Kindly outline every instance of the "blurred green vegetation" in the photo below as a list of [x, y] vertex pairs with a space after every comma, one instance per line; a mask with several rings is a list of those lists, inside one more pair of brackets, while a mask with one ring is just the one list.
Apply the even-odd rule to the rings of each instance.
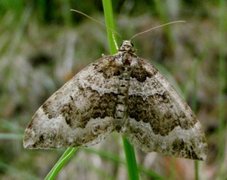
[[[104, 23], [102, 1], [48, 0], [22, 0], [18, 1], [12, 0], [0, 0], [0, 179], [43, 179], [64, 150], [45, 151], [39, 150], [25, 150], [22, 146], [22, 138], [24, 130], [37, 108], [55, 91], [75, 74], [89, 63], [99, 58], [103, 54], [109, 54], [105, 28], [78, 14], [70, 11], [70, 9], [78, 9]], [[187, 101], [196, 113], [203, 126], [206, 133], [209, 145], [208, 160], [200, 164], [198, 175], [204, 179], [223, 179], [227, 176], [226, 172], [227, 150], [227, 131], [226, 127], [227, 115], [226, 109], [227, 105], [226, 65], [227, 53], [227, 5], [224, 0], [214, 1], [195, 1], [163, 0], [126, 1], [114, 0], [113, 6], [117, 27], [122, 39], [130, 38], [134, 34], [152, 27], [174, 20], [186, 20], [187, 23], [162, 28], [140, 36], [134, 40], [139, 56], [146, 58], [156, 65], [159, 69], [185, 97]], [[126, 168], [120, 140], [118, 135], [114, 134], [102, 143], [97, 146], [85, 150], [81, 149], [77, 154], [73, 162], [69, 163], [59, 175], [59, 179], [70, 179], [70, 177], [82, 177], [86, 179], [93, 177], [100, 179], [126, 179]], [[165, 157], [151, 153], [147, 154], [137, 150], [138, 163], [141, 169], [141, 179], [150, 179], [149, 169], [164, 177], [175, 179], [194, 178], [193, 165], [192, 161]], [[106, 153], [108, 154], [108, 158], [103, 157]]]

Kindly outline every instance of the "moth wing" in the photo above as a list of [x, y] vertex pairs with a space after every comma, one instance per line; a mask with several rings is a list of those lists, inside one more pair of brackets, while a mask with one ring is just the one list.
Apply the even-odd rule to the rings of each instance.
[[39, 108], [32, 118], [32, 120], [25, 130], [23, 144], [25, 148], [40, 148], [44, 149], [49, 148], [54, 148], [74, 146], [85, 146], [95, 144], [102, 140], [108, 134], [113, 131], [113, 117], [111, 109], [115, 109], [111, 106], [115, 106], [116, 98], [108, 92], [113, 92], [117, 91], [116, 86], [112, 85], [116, 83], [116, 79], [112, 79], [106, 80], [100, 72], [96, 68], [99, 64], [107, 61], [109, 57], [103, 57], [101, 60], [91, 64], [77, 74], [57, 91]]
[[[206, 156], [207, 146], [204, 133], [202, 131], [200, 122], [198, 121], [190, 108], [186, 103], [163, 76], [155, 67], [144, 60], [140, 60], [141, 65], [139, 70], [142, 73], [134, 73], [134, 77], [130, 81], [128, 102], [129, 106], [128, 110], [129, 112], [129, 119], [126, 133], [132, 143], [139, 147], [143, 150], [147, 152], [155, 151], [167, 155], [192, 159], [205, 160]], [[145, 78], [142, 77], [143, 74], [150, 76]]]

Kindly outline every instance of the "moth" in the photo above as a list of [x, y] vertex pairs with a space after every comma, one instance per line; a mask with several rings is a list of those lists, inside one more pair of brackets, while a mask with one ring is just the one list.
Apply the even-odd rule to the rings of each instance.
[[43, 149], [67, 147], [87, 146], [97, 144], [113, 131], [119, 132], [127, 137], [131, 143], [146, 152], [150, 152], [154, 151], [165, 155], [192, 159], [197, 160], [206, 160], [207, 145], [205, 137], [200, 123], [188, 105], [178, 94], [170, 84], [156, 68], [146, 60], [137, 56], [130, 40], [124, 40], [117, 53], [113, 55], [104, 56], [95, 62], [89, 65], [83, 69], [51, 96], [37, 111], [32, 118], [32, 120], [25, 130], [23, 144], [25, 148], [33, 149]]

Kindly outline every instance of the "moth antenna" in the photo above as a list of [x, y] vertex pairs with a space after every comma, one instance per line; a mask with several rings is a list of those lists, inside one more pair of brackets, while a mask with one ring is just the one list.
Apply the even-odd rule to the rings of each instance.
[[118, 32], [111, 28], [106, 26], [105, 24], [90, 16], [78, 10], [72, 9], [69, 10], [72, 11], [73, 11], [84, 16], [89, 19], [99, 24], [100, 25], [105, 27], [112, 31], [112, 32], [120, 37], [122, 36], [118, 33]]
[[140, 35], [151, 31], [165, 26], [178, 23], [183, 23], [187, 22], [183, 20], [178, 20], [176, 21], [172, 21], [158, 26], [151, 28], [148, 29], [144, 31], [137, 33], [130, 38], [130, 40], [131, 40]]

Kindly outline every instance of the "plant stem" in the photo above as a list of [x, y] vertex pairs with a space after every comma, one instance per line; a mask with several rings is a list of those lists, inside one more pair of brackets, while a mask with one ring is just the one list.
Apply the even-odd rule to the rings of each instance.
[[199, 163], [196, 159], [194, 162], [194, 173], [195, 177], [194, 178], [195, 180], [199, 180]]
[[225, 154], [226, 143], [225, 143], [227, 139], [226, 135], [226, 131], [225, 114], [226, 109], [225, 102], [225, 89], [227, 81], [226, 80], [227, 75], [226, 74], [226, 70], [225, 68], [227, 64], [226, 63], [226, 57], [225, 59], [226, 53], [225, 54], [226, 45], [226, 41], [223, 41], [227, 29], [226, 18], [226, 10], [227, 4], [225, 0], [219, 0], [219, 43], [220, 43], [219, 47], [219, 51], [218, 72], [218, 81], [219, 85], [218, 98], [218, 120], [219, 124], [218, 133], [219, 140], [218, 149], [218, 173], [217, 171], [218, 176], [217, 179], [221, 179], [224, 178], [226, 171], [226, 163], [225, 159], [226, 153]]
[[[197, 106], [197, 94], [196, 96], [198, 88], [197, 75], [199, 59], [194, 59], [192, 68], [191, 77], [193, 84], [194, 93], [193, 93], [194, 95], [192, 99], [192, 108], [194, 112], [196, 112]], [[195, 180], [199, 180], [199, 161], [195, 160], [194, 163], [194, 178]]]
[[[106, 26], [107, 33], [110, 52], [112, 54], [117, 52], [117, 48], [118, 48], [115, 42], [114, 34], [112, 30], [116, 31], [115, 30], [113, 14], [111, 0], [102, 0], [104, 11]], [[129, 179], [132, 180], [138, 180], [139, 178], [138, 170], [136, 160], [135, 154], [133, 146], [131, 146], [127, 139], [124, 137], [122, 137], [123, 139], [124, 150], [126, 158], [127, 167]]]
[[66, 150], [63, 154], [58, 161], [47, 175], [45, 178], [45, 180], [51, 180], [55, 179], [55, 178], [63, 167], [66, 165], [73, 156], [77, 150], [78, 148], [69, 147], [69, 148], [66, 149]]
[[118, 48], [116, 42], [115, 44], [116, 40], [114, 33], [115, 31], [115, 25], [114, 20], [112, 7], [111, 0], [102, 0], [104, 13], [105, 18], [106, 28], [108, 40], [109, 49], [111, 54], [112, 54], [116, 53]]
[[126, 159], [127, 166], [129, 178], [131, 180], [139, 180], [139, 176], [138, 169], [137, 165], [136, 160], [134, 149], [133, 147], [125, 137], [122, 137], [123, 141], [124, 148]]

